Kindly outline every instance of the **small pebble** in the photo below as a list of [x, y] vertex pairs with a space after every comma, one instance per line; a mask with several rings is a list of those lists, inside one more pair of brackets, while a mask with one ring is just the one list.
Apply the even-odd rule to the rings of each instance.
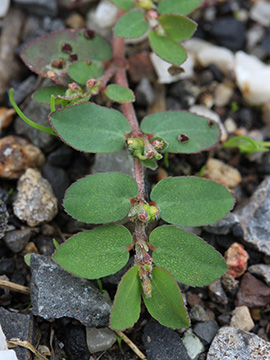
[[250, 266], [248, 269], [249, 272], [259, 277], [260, 278], [262, 278], [267, 285], [270, 286], [270, 265], [264, 264], [257, 264]]
[[83, 17], [79, 14], [77, 13], [73, 13], [69, 15], [65, 21], [65, 23], [69, 28], [76, 29], [85, 28], [85, 21]]
[[89, 350], [91, 354], [101, 351], [105, 351], [111, 348], [111, 347], [116, 341], [116, 335], [113, 331], [108, 328], [99, 328], [99, 329], [94, 327], [90, 328], [86, 328], [86, 333], [87, 345]]
[[222, 162], [222, 161], [212, 158], [207, 161], [203, 175], [204, 177], [214, 181], [218, 182], [227, 187], [230, 189], [234, 189], [241, 183], [242, 179], [240, 172], [235, 168]]
[[214, 103], [216, 106], [223, 107], [229, 104], [230, 101], [233, 94], [233, 88], [231, 85], [225, 84], [219, 84], [216, 88], [214, 94]]
[[35, 146], [34, 146], [24, 139], [20, 137], [16, 136], [6, 136], [0, 140], [0, 155], [1, 159], [0, 166], [0, 176], [7, 179], [17, 179], [24, 173], [27, 168], [32, 167], [40, 167], [45, 163], [45, 158], [41, 151]]
[[219, 329], [219, 327], [215, 321], [207, 321], [205, 322], [196, 324], [193, 330], [193, 331], [201, 340], [204, 345], [206, 345], [210, 344], [215, 336]]
[[270, 3], [266, 1], [257, 1], [252, 7], [250, 11], [250, 18], [256, 22], [263, 26], [268, 27], [270, 26]]
[[28, 225], [32, 227], [36, 226], [44, 222], [48, 222], [54, 218], [57, 213], [57, 200], [53, 193], [51, 186], [48, 181], [44, 179], [38, 171], [33, 169], [29, 168], [25, 173], [19, 180], [17, 188], [18, 190], [18, 194], [16, 200], [13, 205], [14, 214], [21, 220], [27, 222]]
[[192, 331], [192, 329], [188, 329], [184, 334], [184, 335], [182, 338], [183, 343], [185, 346], [190, 357], [190, 359], [194, 360], [198, 359], [198, 357], [204, 350], [204, 346], [200, 340]]
[[270, 287], [266, 285], [248, 272], [242, 277], [240, 287], [237, 293], [235, 305], [240, 306], [244, 305], [250, 308], [258, 308], [266, 306], [270, 304]]
[[10, 6], [10, 0], [1, 0], [0, 3], [0, 18], [2, 18], [6, 16]]
[[6, 245], [13, 253], [17, 253], [24, 249], [25, 246], [28, 242], [32, 234], [30, 229], [20, 229], [22, 230], [17, 230], [11, 231], [6, 233], [5, 237], [3, 239]]
[[249, 331], [254, 328], [254, 323], [251, 317], [249, 310], [247, 306], [239, 306], [234, 309], [231, 320], [230, 325], [231, 326], [235, 328], [241, 329], [245, 331]]
[[189, 316], [192, 322], [202, 322], [210, 320], [208, 315], [204, 309], [203, 308], [203, 307], [198, 304], [196, 305], [194, 305], [189, 312]]
[[232, 275], [234, 278], [239, 277], [244, 274], [247, 268], [247, 262], [249, 258], [249, 256], [245, 249], [243, 245], [236, 242], [234, 242], [226, 252], [225, 255], [226, 262], [228, 266], [228, 274]]
[[220, 304], [224, 305], [228, 304], [228, 298], [222, 286], [221, 281], [220, 279], [217, 279], [208, 286], [209, 294], [210, 296], [213, 300], [214, 301]]
[[227, 273], [224, 274], [221, 279], [222, 285], [226, 292], [231, 296], [235, 296], [236, 293], [239, 287], [239, 281], [235, 279], [232, 275], [227, 272]]

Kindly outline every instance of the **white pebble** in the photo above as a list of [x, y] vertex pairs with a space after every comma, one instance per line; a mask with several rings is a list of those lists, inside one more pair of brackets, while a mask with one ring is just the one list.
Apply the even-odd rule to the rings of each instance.
[[10, 0], [1, 0], [0, 3], [0, 18], [2, 18], [6, 16], [10, 6]]
[[270, 25], [270, 3], [265, 1], [257, 1], [253, 6], [250, 11], [250, 18], [255, 21], [264, 26], [269, 27]]
[[241, 91], [244, 97], [250, 104], [254, 105], [258, 105], [263, 104], [270, 101], [270, 66], [265, 64], [254, 56], [249, 55], [242, 51], [238, 51], [235, 56], [235, 72], [237, 85]]

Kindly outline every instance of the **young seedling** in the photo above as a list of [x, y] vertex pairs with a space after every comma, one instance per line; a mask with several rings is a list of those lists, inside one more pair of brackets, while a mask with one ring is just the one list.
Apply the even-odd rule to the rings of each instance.
[[[200, 0], [163, 0], [159, 1], [143, 0], [112, 0], [123, 12], [115, 26], [112, 46], [100, 36], [89, 30], [64, 30], [40, 38], [23, 50], [22, 57], [28, 67], [40, 75], [51, 79], [58, 85], [40, 90], [33, 96], [36, 100], [51, 103], [52, 111], [49, 117], [52, 129], [46, 130], [57, 135], [68, 145], [80, 151], [95, 153], [111, 153], [127, 147], [133, 157], [134, 178], [119, 172], [98, 173], [84, 177], [72, 185], [66, 192], [63, 204], [66, 212], [74, 218], [84, 222], [101, 225], [91, 230], [75, 234], [56, 249], [53, 258], [58, 264], [72, 274], [89, 279], [99, 279], [119, 271], [128, 261], [132, 250], [135, 254], [134, 264], [121, 279], [113, 304], [110, 327], [117, 330], [123, 330], [134, 325], [139, 318], [142, 298], [150, 314], [162, 324], [174, 328], [189, 327], [189, 319], [177, 282], [192, 286], [204, 286], [219, 278], [227, 269], [225, 261], [219, 253], [200, 238], [179, 228], [179, 227], [208, 225], [222, 219], [233, 207], [234, 199], [230, 192], [220, 184], [198, 177], [170, 177], [162, 180], [152, 188], [149, 202], [145, 193], [143, 165], [155, 170], [158, 162], [165, 153], [191, 154], [206, 150], [216, 145], [221, 135], [218, 124], [203, 117], [183, 111], [176, 111], [157, 113], [146, 116], [139, 125], [132, 103], [135, 99], [133, 92], [128, 87], [124, 49], [124, 38], [135, 38], [147, 34], [150, 45], [156, 54], [175, 66], [179, 66], [186, 60], [186, 51], [179, 42], [191, 37], [197, 25], [185, 16], [200, 4]], [[89, 102], [93, 95], [102, 92], [111, 100], [121, 104], [122, 112]], [[145, 227], [160, 218], [169, 224], [153, 229], [148, 239]], [[132, 234], [124, 225], [112, 224], [127, 217], [133, 222], [135, 230]], [[55, 103], [61, 107], [54, 112]], [[114, 84], [108, 83], [114, 78]]]

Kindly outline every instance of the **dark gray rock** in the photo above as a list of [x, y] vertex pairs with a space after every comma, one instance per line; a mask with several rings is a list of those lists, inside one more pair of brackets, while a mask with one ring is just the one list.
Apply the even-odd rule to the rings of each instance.
[[31, 287], [31, 297], [34, 315], [43, 317], [45, 319], [50, 319], [66, 317], [74, 318], [78, 320], [83, 324], [90, 327], [95, 326], [101, 327], [107, 326], [109, 322], [110, 306], [104, 299], [102, 295], [90, 281], [85, 279], [81, 279], [70, 274], [63, 270], [55, 263], [46, 257], [35, 254], [31, 255], [31, 269], [32, 275], [30, 289]]
[[263, 40], [261, 44], [262, 47], [265, 51], [268, 57], [269, 55], [270, 57], [270, 34], [269, 31]]
[[6, 205], [4, 201], [0, 199], [0, 239], [3, 238], [7, 229], [7, 226], [9, 214], [8, 214]]
[[49, 163], [54, 166], [62, 168], [65, 168], [69, 166], [72, 160], [73, 150], [68, 146], [63, 144], [55, 150], [49, 154], [47, 158], [48, 162]]
[[0, 275], [5, 275], [10, 274], [14, 271], [15, 263], [13, 258], [4, 258], [0, 259]]
[[222, 285], [225, 290], [230, 296], [231, 297], [235, 296], [237, 291], [239, 287], [239, 281], [234, 278], [231, 274], [226, 273], [222, 276], [221, 281]]
[[[263, 253], [266, 255], [270, 255], [270, 176], [265, 178], [265, 179], [256, 190], [245, 207], [240, 210], [236, 212], [240, 222], [240, 226], [243, 234], [243, 241], [248, 245], [254, 248], [258, 251]], [[233, 231], [234, 234], [234, 228]]]
[[208, 286], [209, 294], [211, 298], [213, 301], [223, 305], [226, 305], [228, 302], [228, 298], [225, 291], [222, 286], [221, 281], [220, 279], [217, 279]]
[[245, 24], [238, 20], [233, 17], [227, 16], [228, 17], [223, 17], [215, 21], [212, 25], [210, 30], [210, 34], [217, 40], [220, 45], [234, 51], [243, 49], [245, 42]]
[[[7, 340], [9, 340], [12, 338], [17, 338], [23, 341], [27, 341], [34, 345], [34, 336], [33, 317], [30, 315], [26, 315], [18, 313], [12, 313], [8, 311], [3, 308], [0, 308], [0, 323]], [[28, 360], [32, 359], [30, 351], [23, 347], [18, 346], [13, 349], [16, 353], [18, 360]]]
[[194, 333], [200, 338], [203, 343], [203, 344], [207, 345], [211, 343], [211, 342], [215, 336], [219, 329], [219, 327], [215, 321], [207, 321], [205, 322], [204, 322], [196, 324], [193, 330]]
[[190, 320], [193, 322], [204, 322], [208, 320], [210, 320], [208, 315], [206, 311], [205, 311], [203, 307], [198, 304], [195, 304], [191, 309], [189, 313]]
[[[46, 152], [47, 151], [51, 150], [54, 144], [57, 140], [57, 137], [43, 132], [36, 129], [30, 126], [18, 117], [14, 121], [14, 128], [17, 135], [21, 135], [28, 139], [32, 144], [38, 147]], [[51, 111], [49, 105], [36, 102], [33, 100], [25, 107], [24, 112], [27, 117], [33, 121], [44, 126], [51, 127], [48, 120], [48, 116]]]
[[151, 320], [144, 328], [143, 337], [142, 336], [143, 343], [146, 349], [146, 355], [148, 360], [191, 360], [187, 353], [187, 351], [180, 337], [176, 332], [169, 328], [165, 327], [161, 325], [155, 320]]
[[28, 12], [32, 14], [38, 15], [43, 17], [45, 16], [49, 16], [53, 17], [57, 15], [58, 10], [57, 5], [57, 1], [55, 0], [14, 0], [13, 2], [17, 5], [24, 9]]
[[30, 229], [22, 229], [20, 230], [16, 230], [7, 232], [3, 239], [6, 245], [13, 253], [17, 253], [21, 251], [25, 246], [28, 242], [30, 238], [32, 233]]
[[261, 338], [254, 334], [238, 329], [231, 327], [222, 327], [218, 332], [212, 343], [207, 356], [207, 360], [230, 360], [234, 359], [243, 360], [270, 360], [270, 343], [265, 341]]
[[44, 167], [43, 168], [42, 174], [44, 178], [48, 180], [52, 187], [54, 193], [57, 198], [58, 202], [58, 207], [62, 209], [62, 203], [65, 192], [68, 187], [71, 183], [71, 181], [68, 175], [65, 170], [46, 163]]
[[207, 226], [203, 227], [207, 232], [219, 235], [226, 235], [231, 232], [232, 228], [239, 224], [239, 220], [237, 216], [235, 214], [231, 213], [229, 213], [226, 217], [212, 225]]
[[89, 360], [90, 356], [90, 353], [87, 346], [86, 335], [85, 328], [81, 326], [69, 324], [65, 324], [63, 321], [63, 325], [59, 327], [56, 331], [56, 335], [59, 340], [64, 344], [64, 350], [67, 355], [69, 359], [80, 360]]

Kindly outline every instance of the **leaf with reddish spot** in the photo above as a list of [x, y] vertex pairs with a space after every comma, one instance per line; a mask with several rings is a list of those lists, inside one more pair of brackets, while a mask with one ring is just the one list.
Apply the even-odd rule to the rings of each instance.
[[21, 54], [22, 59], [31, 70], [44, 77], [48, 77], [58, 84], [63, 85], [67, 85], [72, 82], [68, 73], [69, 66], [75, 61], [105, 61], [110, 59], [112, 55], [111, 47], [107, 40], [90, 30], [81, 29], [79, 30], [74, 30], [66, 29], [46, 35], [36, 40], [25, 48]]

